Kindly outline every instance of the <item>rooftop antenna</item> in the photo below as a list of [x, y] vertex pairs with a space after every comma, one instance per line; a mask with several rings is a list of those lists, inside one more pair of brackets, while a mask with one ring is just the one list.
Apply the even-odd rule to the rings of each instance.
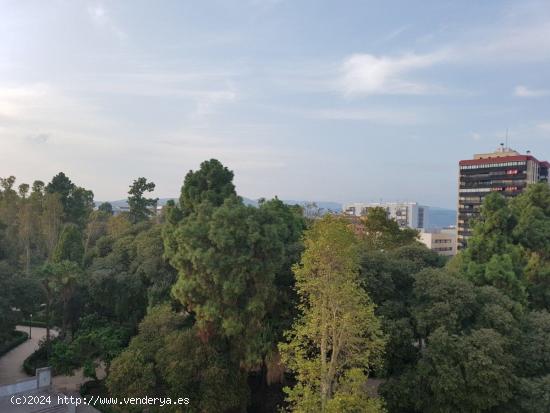
[[505, 137], [506, 144], [506, 148], [509, 148], [509, 143], [508, 128], [506, 128], [506, 139]]

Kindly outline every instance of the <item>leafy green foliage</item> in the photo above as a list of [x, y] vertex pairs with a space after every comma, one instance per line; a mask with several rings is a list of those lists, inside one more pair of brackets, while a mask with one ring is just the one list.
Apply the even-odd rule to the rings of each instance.
[[409, 244], [389, 251], [363, 250], [361, 262], [361, 277], [364, 285], [376, 305], [376, 315], [380, 317], [383, 330], [388, 338], [384, 368], [377, 373], [384, 375], [392, 375], [400, 372], [410, 363], [416, 360], [418, 353], [418, 349], [414, 344], [420, 339], [417, 326], [412, 315], [413, 292], [415, 281], [415, 275], [423, 269], [438, 268], [444, 266], [444, 259], [425, 247], [413, 241]]
[[10, 268], [5, 261], [0, 261], [0, 290], [3, 292], [0, 295], [0, 344], [10, 339], [11, 339], [11, 334], [15, 327], [16, 317], [12, 311], [12, 307], [14, 303], [13, 291], [14, 283]]
[[[121, 397], [130, 396], [188, 397], [193, 401], [187, 409], [192, 412], [209, 412], [242, 411], [247, 403], [246, 377], [230, 357], [230, 350], [225, 342], [213, 339], [206, 343], [200, 340], [197, 329], [192, 326], [192, 320], [181, 314], [176, 313], [166, 304], [151, 309], [139, 326], [139, 334], [133, 338], [128, 348], [113, 361], [107, 383], [111, 394]], [[162, 411], [175, 411], [169, 406], [165, 406]]]
[[274, 346], [281, 334], [285, 321], [277, 313], [291, 315], [290, 268], [299, 251], [299, 238], [305, 223], [296, 210], [286, 206], [277, 200], [262, 203], [259, 208], [245, 206], [240, 198], [236, 197], [231, 180], [233, 175], [216, 160], [202, 163], [201, 170], [187, 174], [180, 201], [182, 207], [172, 206], [164, 233], [166, 253], [171, 263], [179, 271], [179, 277], [173, 289], [173, 295], [195, 316], [198, 329], [205, 342], [214, 337], [225, 337], [240, 354], [243, 365], [250, 367], [257, 365]]
[[530, 185], [524, 193], [508, 202], [501, 196], [495, 193], [487, 196], [482, 207], [480, 220], [474, 230], [474, 234], [468, 242], [468, 247], [461, 258], [461, 272], [478, 285], [492, 285], [504, 291], [513, 299], [536, 308], [550, 310], [550, 209], [547, 204], [550, 200], [550, 187], [545, 183]]
[[85, 372], [89, 377], [96, 378], [95, 373], [99, 363], [104, 363], [108, 371], [112, 360], [122, 352], [129, 339], [130, 330], [108, 323], [93, 316], [85, 316], [81, 321], [78, 331], [73, 340], [69, 342], [63, 341], [57, 341], [53, 343], [51, 355], [49, 360], [57, 373], [66, 374], [73, 374], [74, 370], [84, 366]]
[[45, 191], [50, 194], [57, 194], [60, 198], [64, 213], [66, 222], [75, 224], [81, 228], [83, 228], [89, 215], [93, 208], [93, 192], [77, 186], [62, 172], [52, 178], [51, 182], [45, 187]]
[[[89, 275], [85, 283], [89, 296], [88, 312], [97, 314], [100, 318], [105, 318], [135, 328], [145, 314], [148, 307], [169, 300], [171, 288], [176, 279], [176, 272], [164, 258], [164, 251], [160, 226], [148, 222], [144, 222], [137, 225], [131, 226], [114, 236], [107, 235], [97, 240], [88, 257], [89, 265], [88, 271]], [[113, 220], [119, 220], [119, 217], [112, 217]]]
[[107, 202], [103, 202], [98, 206], [98, 210], [107, 214], [112, 215], [113, 215], [113, 207], [111, 203]]
[[409, 244], [418, 238], [418, 231], [410, 228], [401, 228], [396, 220], [389, 218], [385, 209], [381, 207], [370, 208], [367, 216], [364, 221], [365, 241], [367, 248], [375, 250], [387, 250]]
[[227, 198], [236, 195], [235, 188], [233, 184], [233, 172], [222, 165], [217, 159], [202, 162], [198, 171], [189, 171], [185, 178], [182, 188], [179, 203], [181, 210], [185, 215], [196, 211], [199, 205], [206, 201], [214, 207], [221, 206]]
[[513, 359], [507, 345], [507, 340], [494, 330], [486, 329], [474, 330], [471, 334], [463, 336], [449, 334], [445, 329], [439, 328], [430, 337], [429, 343], [418, 364], [416, 372], [416, 384], [419, 396], [415, 404], [418, 410], [426, 413], [437, 412], [475, 412], [487, 411], [492, 408], [507, 402], [512, 397], [513, 385], [512, 371]]
[[155, 213], [154, 209], [156, 206], [159, 198], [148, 198], [144, 197], [145, 192], [152, 192], [155, 188], [155, 184], [152, 182], [147, 182], [147, 178], [141, 177], [136, 179], [130, 187], [128, 200], [129, 212], [129, 218], [132, 223], [137, 223], [146, 220], [147, 218]]
[[76, 225], [67, 224], [61, 233], [60, 238], [53, 253], [52, 261], [58, 263], [64, 261], [71, 261], [80, 265], [82, 262], [84, 254], [84, 247], [82, 241], [82, 234]]
[[286, 389], [292, 410], [296, 412], [325, 411], [356, 411], [360, 406], [367, 408], [371, 403], [361, 390], [361, 385], [366, 382], [366, 375], [380, 359], [384, 344], [379, 322], [374, 313], [374, 308], [367, 293], [361, 288], [358, 275], [360, 258], [357, 239], [346, 221], [328, 215], [314, 223], [305, 235], [305, 249], [299, 265], [295, 265], [296, 286], [300, 300], [300, 316], [286, 335], [287, 341], [279, 345], [283, 361], [289, 370], [295, 373], [297, 382], [295, 387]]

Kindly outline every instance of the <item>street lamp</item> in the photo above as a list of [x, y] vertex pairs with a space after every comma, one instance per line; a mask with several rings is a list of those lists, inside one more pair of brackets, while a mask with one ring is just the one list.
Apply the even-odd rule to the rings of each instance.
[[32, 339], [32, 313], [30, 314], [29, 331], [29, 339]]

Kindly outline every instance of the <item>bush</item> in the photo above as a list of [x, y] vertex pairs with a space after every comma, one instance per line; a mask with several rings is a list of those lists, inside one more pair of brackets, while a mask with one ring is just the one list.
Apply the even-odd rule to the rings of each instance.
[[[32, 327], [37, 327], [46, 328], [47, 326], [46, 322], [43, 321], [33, 320], [32, 323]], [[18, 321], [18, 325], [24, 326], [28, 326], [31, 325], [31, 324], [30, 320], [23, 320], [19, 322]]]
[[10, 337], [7, 341], [0, 345], [0, 356], [4, 355], [12, 349], [18, 346], [24, 342], [28, 339], [28, 333], [19, 331], [13, 331]]
[[[49, 365], [46, 343], [43, 341], [38, 349], [28, 357], [25, 360], [23, 364], [23, 371], [30, 376], [35, 376], [35, 370], [38, 368], [48, 367]], [[54, 338], [51, 342], [52, 344], [55, 340]], [[51, 372], [54, 374], [56, 372]]]

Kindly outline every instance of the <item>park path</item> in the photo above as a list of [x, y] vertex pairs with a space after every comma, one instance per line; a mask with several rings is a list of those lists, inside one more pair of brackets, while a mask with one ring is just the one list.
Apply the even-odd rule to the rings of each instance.
[[[0, 358], [0, 385], [13, 383], [17, 381], [28, 377], [22, 368], [24, 360], [35, 351], [39, 348], [39, 341], [43, 339], [46, 335], [46, 328], [34, 327], [32, 329], [32, 338], [24, 342], [7, 353]], [[19, 331], [29, 332], [29, 327], [22, 326], [18, 326], [15, 328]], [[52, 330], [52, 337], [57, 333]]]
[[[23, 370], [23, 363], [26, 358], [39, 348], [39, 343], [46, 335], [46, 328], [32, 327], [32, 338], [26, 341], [10, 351], [0, 358], [0, 385], [15, 383], [19, 380], [29, 378]], [[54, 376], [52, 380], [53, 386], [57, 391], [66, 392], [75, 392], [79, 390], [80, 385], [89, 379], [84, 378], [81, 368], [72, 376]], [[23, 326], [18, 326], [15, 328], [19, 331], [29, 332], [29, 327]], [[51, 331], [52, 337], [58, 334], [53, 328]]]

